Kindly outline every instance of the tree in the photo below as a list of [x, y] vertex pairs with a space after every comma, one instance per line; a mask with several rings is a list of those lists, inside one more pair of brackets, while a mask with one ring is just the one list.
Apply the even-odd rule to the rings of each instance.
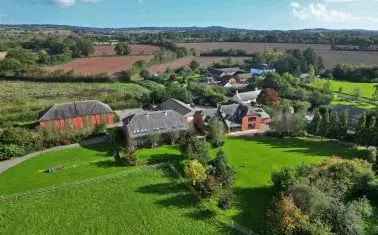
[[125, 56], [130, 54], [131, 52], [131, 51], [129, 47], [128, 43], [124, 42], [121, 42], [117, 44], [114, 49], [117, 55], [121, 56]]
[[339, 128], [337, 136], [339, 137], [337, 138], [342, 140], [346, 138], [348, 133], [349, 125], [349, 114], [347, 110], [341, 112], [339, 118]]
[[365, 112], [364, 112], [360, 118], [358, 122], [355, 135], [355, 139], [357, 143], [361, 144], [365, 144], [367, 142], [365, 138], [368, 136], [366, 136], [367, 120], [367, 116]]
[[372, 95], [372, 99], [376, 102], [378, 102], [378, 85], [375, 85], [374, 88], [374, 93]]
[[337, 138], [337, 133], [339, 126], [339, 120], [338, 113], [335, 111], [331, 111], [330, 115], [330, 119], [329, 130], [328, 136], [332, 138]]
[[190, 64], [190, 68], [194, 71], [196, 71], [199, 67], [200, 69], [200, 64], [195, 60], [193, 60]]
[[272, 106], [277, 106], [279, 105], [281, 100], [277, 91], [271, 88], [265, 88], [260, 94], [257, 99], [257, 102], [261, 104]]
[[214, 145], [212, 146], [218, 147], [222, 146], [224, 143], [225, 128], [223, 122], [216, 117], [215, 117], [211, 119], [209, 123], [209, 134], [210, 142]]
[[203, 164], [206, 165], [211, 159], [209, 151], [209, 145], [204, 138], [200, 138], [195, 136], [193, 136], [188, 133], [187, 135], [182, 138], [181, 139], [180, 150], [182, 154], [182, 155], [188, 159], [194, 160], [194, 159], [199, 161]]
[[330, 115], [329, 110], [330, 109], [326, 108], [323, 113], [322, 115], [322, 119], [320, 125], [320, 135], [324, 137], [327, 137], [329, 135], [330, 129]]
[[185, 165], [185, 170], [184, 170], [187, 177], [189, 177], [191, 180], [193, 185], [196, 185], [205, 181], [207, 177], [206, 170], [206, 169], [199, 161], [195, 159], [196, 160], [190, 160], [186, 166]]
[[314, 117], [309, 126], [309, 130], [312, 134], [317, 135], [321, 134], [320, 133], [321, 124], [322, 120], [322, 117], [320, 113], [319, 109], [316, 109], [314, 113]]
[[288, 111], [290, 110], [284, 109], [281, 110], [274, 113], [271, 128], [281, 136], [296, 136], [300, 135], [304, 133], [305, 126], [304, 117], [303, 113], [292, 113]]

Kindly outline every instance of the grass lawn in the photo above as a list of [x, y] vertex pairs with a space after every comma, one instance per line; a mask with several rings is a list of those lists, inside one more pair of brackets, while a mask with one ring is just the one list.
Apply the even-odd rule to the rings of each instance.
[[[342, 92], [345, 93], [350, 94], [352, 95], [354, 90], [356, 89], [360, 89], [362, 96], [362, 97], [371, 98], [373, 93], [374, 93], [375, 88], [373, 87], [378, 84], [374, 83], [357, 83], [344, 81], [340, 81], [330, 80], [331, 88], [332, 92], [339, 92], [339, 89], [342, 88]], [[328, 81], [327, 80], [321, 79], [317, 79], [313, 84], [315, 87], [322, 88], [324, 83]]]
[[236, 173], [235, 191], [236, 197], [236, 210], [229, 212], [227, 216], [232, 217], [234, 221], [255, 231], [262, 231], [266, 212], [272, 201], [271, 180], [271, 174], [285, 167], [293, 167], [305, 164], [318, 163], [327, 158], [333, 155], [347, 157], [358, 156], [358, 153], [335, 143], [323, 142], [317, 140], [288, 138], [290, 139], [262, 138], [256, 138], [252, 139], [229, 139], [225, 145], [225, 151]]
[[[6, 203], [0, 203], [0, 234], [12, 231], [19, 234], [28, 233], [87, 233], [168, 234], [207, 234], [228, 232], [205, 213], [196, 207], [194, 199], [185, 187], [166, 174], [166, 171], [143, 166], [128, 168], [114, 166], [109, 149], [99, 147], [94, 149], [79, 148], [50, 153], [27, 161], [9, 170], [0, 176], [0, 194], [10, 198], [6, 199]], [[258, 232], [262, 230], [266, 211], [272, 201], [271, 174], [285, 167], [294, 167], [303, 164], [317, 163], [331, 156], [358, 157], [360, 153], [338, 144], [314, 139], [303, 139], [291, 138], [285, 139], [271, 138], [235, 139], [226, 140], [224, 149], [236, 173], [235, 192], [235, 208], [216, 217], [222, 221], [232, 219], [237, 223]], [[174, 147], [161, 147], [154, 149], [145, 149], [138, 152], [138, 157], [143, 163], [152, 164], [169, 161], [177, 161], [182, 157]], [[58, 187], [51, 192], [37, 193], [30, 193], [17, 199], [10, 194], [32, 190], [54, 185]], [[50, 174], [41, 172], [46, 169], [58, 165], [64, 165], [64, 170]], [[99, 177], [101, 178], [78, 186], [76, 182]], [[113, 175], [117, 177], [100, 179]]]
[[126, 170], [125, 174], [112, 178], [79, 184], [67, 185], [50, 192], [36, 193], [16, 198], [12, 197], [4, 199], [7, 203], [0, 202], [0, 234], [221, 234], [226, 234], [230, 232], [198, 208], [192, 195], [183, 184], [176, 183], [165, 173], [164, 169], [157, 169], [142, 166]]

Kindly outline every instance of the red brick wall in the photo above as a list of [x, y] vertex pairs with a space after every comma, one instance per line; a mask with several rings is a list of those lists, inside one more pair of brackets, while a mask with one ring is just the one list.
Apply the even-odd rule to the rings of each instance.
[[70, 129], [68, 128], [81, 129], [86, 127], [97, 126], [102, 124], [106, 124], [109, 125], [114, 124], [114, 118], [115, 120], [114, 114], [106, 114], [102, 115], [96, 115], [80, 117], [77, 117], [69, 119], [55, 120], [40, 122], [40, 126], [41, 128], [52, 129]]
[[245, 116], [242, 120], [241, 130], [244, 131], [254, 129], [260, 129], [264, 127], [266, 125], [270, 123], [270, 119], [264, 119], [257, 116]]

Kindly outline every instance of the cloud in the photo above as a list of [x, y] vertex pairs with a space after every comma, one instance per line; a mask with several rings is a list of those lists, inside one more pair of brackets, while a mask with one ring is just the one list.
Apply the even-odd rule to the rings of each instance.
[[331, 7], [329, 3], [335, 3], [358, 2], [362, 2], [365, 0], [319, 0], [306, 4], [302, 4], [299, 2], [291, 2], [290, 5], [293, 16], [303, 21], [314, 20], [321, 22], [330, 23], [347, 23], [351, 24], [370, 23], [378, 23], [378, 17], [363, 16], [355, 15], [350, 12], [341, 10], [338, 8]]
[[100, 0], [52, 0], [54, 4], [58, 5], [60, 7], [66, 8], [74, 6], [75, 4], [79, 2], [86, 3], [95, 3], [99, 1]]

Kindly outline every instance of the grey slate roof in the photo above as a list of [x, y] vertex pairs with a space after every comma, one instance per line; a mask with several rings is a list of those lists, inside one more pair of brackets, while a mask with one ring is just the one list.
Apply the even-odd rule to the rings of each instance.
[[210, 75], [216, 77], [221, 78], [227, 76], [235, 76], [236, 74], [243, 73], [244, 71], [237, 67], [233, 68], [210, 68], [208, 71]]
[[181, 101], [176, 99], [171, 98], [160, 104], [159, 109], [162, 110], [173, 110], [184, 116], [189, 114], [193, 114], [195, 110], [189, 104], [185, 104], [185, 103]]
[[265, 112], [262, 108], [257, 107], [253, 107], [241, 104], [231, 104], [229, 105], [223, 105], [219, 107], [219, 113], [225, 122], [228, 127], [239, 127], [241, 124], [243, 117], [247, 116], [254, 116], [254, 115], [258, 116], [262, 118], [270, 118], [270, 115]]
[[154, 134], [160, 134], [167, 133], [175, 131], [181, 131], [188, 130], [188, 124], [184, 120], [183, 116], [175, 111], [171, 110], [163, 111], [147, 112], [137, 113], [123, 120], [124, 127], [130, 137], [134, 138], [146, 136]]
[[90, 100], [86, 101], [80, 101], [68, 103], [56, 104], [47, 110], [41, 117], [38, 121], [47, 121], [54, 120], [65, 119], [83, 116], [87, 116], [99, 114], [108, 114], [113, 112], [111, 108], [108, 105], [96, 100]]

